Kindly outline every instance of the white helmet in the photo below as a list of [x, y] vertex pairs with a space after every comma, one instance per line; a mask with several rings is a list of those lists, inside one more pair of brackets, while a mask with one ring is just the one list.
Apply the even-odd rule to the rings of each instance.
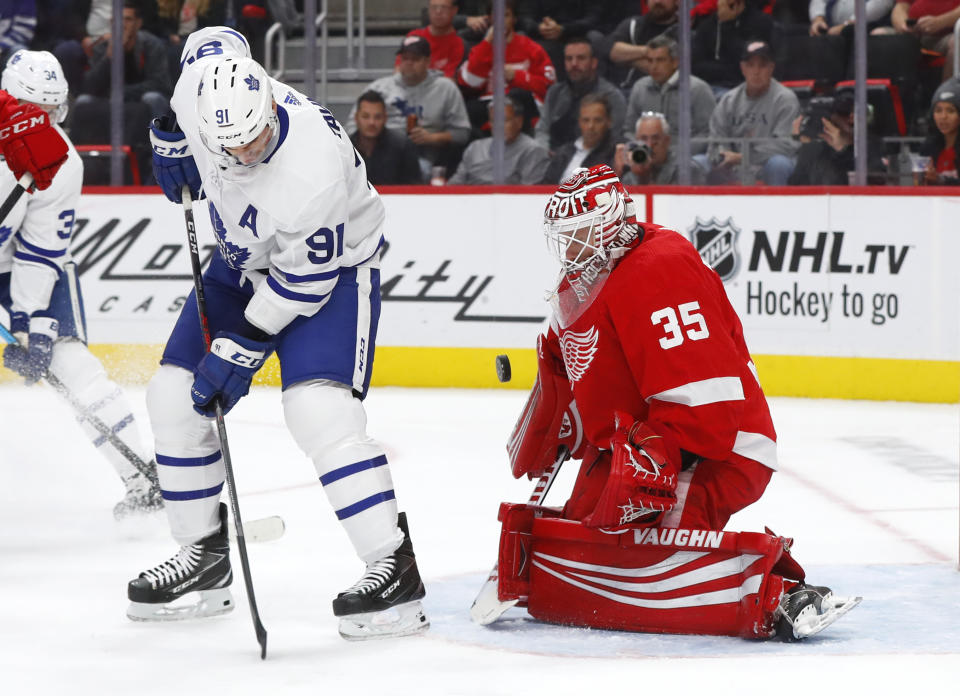
[[629, 246], [638, 236], [633, 202], [614, 171], [608, 165], [597, 165], [589, 169], [578, 169], [562, 183], [548, 201], [544, 215], [544, 231], [550, 248], [560, 262], [566, 274], [575, 274], [589, 269], [596, 274], [607, 264], [612, 251]]
[[20, 100], [46, 106], [57, 107], [50, 117], [59, 124], [65, 119], [67, 112], [68, 85], [59, 62], [52, 54], [46, 51], [33, 51], [20, 49], [11, 56], [4, 69], [0, 78], [0, 87], [12, 96]]
[[[232, 164], [242, 164], [224, 149], [244, 146], [253, 141], [269, 126], [272, 130], [271, 141], [276, 141], [279, 134], [274, 108], [271, 82], [265, 70], [253, 59], [229, 57], [209, 64], [204, 70], [198, 88], [198, 99], [197, 112], [200, 138], [206, 147], [215, 154], [227, 157], [227, 161]], [[271, 142], [265, 150], [260, 162], [273, 151], [276, 142]]]

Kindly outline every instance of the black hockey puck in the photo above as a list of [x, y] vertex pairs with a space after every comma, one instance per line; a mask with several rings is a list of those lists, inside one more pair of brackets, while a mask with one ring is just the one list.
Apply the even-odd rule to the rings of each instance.
[[510, 382], [512, 375], [510, 362], [508, 356], [504, 354], [496, 356], [496, 369], [498, 380], [502, 383]]

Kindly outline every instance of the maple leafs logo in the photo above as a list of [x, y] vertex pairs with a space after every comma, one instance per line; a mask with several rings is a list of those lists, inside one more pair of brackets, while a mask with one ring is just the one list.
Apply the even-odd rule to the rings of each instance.
[[565, 332], [560, 339], [562, 353], [567, 373], [571, 381], [577, 382], [585, 375], [596, 354], [599, 335], [597, 327], [592, 327], [581, 333]]
[[214, 230], [220, 254], [229, 267], [238, 270], [243, 269], [244, 265], [250, 256], [249, 250], [245, 248], [230, 242], [226, 239], [227, 233], [222, 220], [212, 203], [209, 206], [211, 223]]
[[247, 78], [244, 78], [244, 82], [247, 84], [250, 91], [259, 91], [260, 87], [260, 82], [250, 73]]

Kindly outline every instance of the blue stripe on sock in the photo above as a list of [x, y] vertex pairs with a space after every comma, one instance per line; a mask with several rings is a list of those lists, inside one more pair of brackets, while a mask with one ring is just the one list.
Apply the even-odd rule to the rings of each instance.
[[395, 491], [391, 490], [375, 494], [354, 504], [336, 511], [336, 514], [339, 520], [344, 520], [378, 504], [395, 499]]
[[203, 466], [215, 463], [220, 460], [222, 455], [219, 450], [212, 454], [202, 457], [185, 458], [181, 457], [174, 457], [160, 454], [156, 454], [156, 462], [161, 465], [169, 466], [190, 467]]
[[173, 491], [161, 490], [163, 500], [174, 501], [183, 501], [194, 500], [211, 497], [220, 494], [224, 484], [222, 482], [213, 488], [189, 491]]
[[372, 459], [354, 463], [334, 470], [327, 473], [320, 477], [320, 481], [324, 486], [359, 472], [382, 466], [387, 464], [387, 460], [384, 454]]

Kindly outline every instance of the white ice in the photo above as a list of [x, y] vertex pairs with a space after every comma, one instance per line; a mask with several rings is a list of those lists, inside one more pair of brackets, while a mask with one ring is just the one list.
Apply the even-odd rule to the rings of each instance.
[[[125, 618], [125, 585], [136, 573], [169, 557], [175, 551], [162, 514], [136, 524], [115, 524], [110, 512], [122, 489], [111, 468], [95, 453], [55, 394], [44, 388], [6, 385], [0, 393], [0, 695], [29, 694], [398, 694], [801, 694], [960, 694], [960, 574], [958, 570], [958, 418], [956, 406], [771, 399], [780, 441], [781, 468], [761, 501], [734, 517], [729, 529], [762, 530], [764, 526], [796, 539], [794, 553], [815, 583], [865, 597], [863, 604], [817, 638], [799, 644], [757, 643], [734, 638], [657, 636], [571, 629], [538, 624], [516, 609], [491, 629], [471, 625], [467, 610], [496, 554], [499, 501], [526, 501], [533, 484], [511, 479], [502, 447], [526, 395], [518, 391], [374, 389], [367, 402], [371, 432], [388, 450], [401, 508], [407, 510], [426, 590], [432, 629], [422, 637], [349, 644], [338, 637], [329, 601], [363, 572], [324, 497], [310, 463], [300, 454], [282, 424], [278, 390], [257, 388], [226, 418], [244, 515], [248, 519], [278, 514], [287, 522], [287, 534], [277, 542], [249, 546], [256, 594], [269, 637], [269, 658], [260, 662], [235, 559], [237, 610], [221, 618], [166, 624], [133, 623]], [[560, 503], [569, 488], [574, 467], [568, 463], [548, 502]], [[129, 390], [144, 435], [148, 430], [141, 388]]]

